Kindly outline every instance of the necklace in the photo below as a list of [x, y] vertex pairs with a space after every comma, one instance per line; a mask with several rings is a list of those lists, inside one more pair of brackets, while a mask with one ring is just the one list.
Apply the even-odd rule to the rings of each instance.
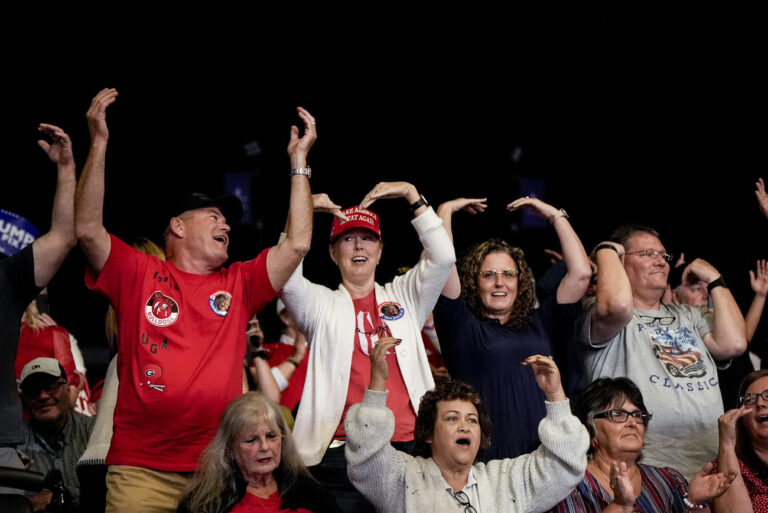
[[[589, 461], [592, 465], [602, 476], [610, 486], [611, 491], [615, 498], [615, 494], [613, 491], [613, 482], [610, 478], [602, 469], [598, 464], [593, 455]], [[638, 469], [636, 465], [634, 465], [630, 478], [634, 486], [635, 477]], [[639, 512], [636, 502], [634, 502], [632, 512]]]

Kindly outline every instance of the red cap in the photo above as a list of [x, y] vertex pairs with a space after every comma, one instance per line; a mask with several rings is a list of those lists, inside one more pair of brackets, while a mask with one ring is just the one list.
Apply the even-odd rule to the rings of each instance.
[[332, 242], [339, 236], [345, 232], [354, 229], [360, 228], [370, 230], [381, 240], [381, 235], [378, 215], [369, 210], [355, 206], [342, 210], [342, 213], [347, 217], [347, 221], [341, 222], [338, 217], [334, 217], [331, 228], [330, 240]]

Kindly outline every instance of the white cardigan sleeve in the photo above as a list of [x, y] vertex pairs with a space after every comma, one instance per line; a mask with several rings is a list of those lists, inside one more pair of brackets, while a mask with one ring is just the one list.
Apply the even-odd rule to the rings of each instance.
[[423, 326], [433, 309], [447, 280], [456, 259], [454, 247], [446, 231], [443, 226], [442, 221], [430, 206], [429, 209], [411, 221], [418, 234], [424, 250], [416, 266], [403, 276], [398, 277], [393, 280], [393, 287], [403, 290], [406, 296], [412, 298], [416, 311], [416, 320], [419, 327]]

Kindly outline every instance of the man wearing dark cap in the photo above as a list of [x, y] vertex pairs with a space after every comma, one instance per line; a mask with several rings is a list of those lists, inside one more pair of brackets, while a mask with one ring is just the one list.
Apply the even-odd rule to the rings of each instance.
[[[66, 372], [56, 358], [40, 357], [30, 361], [23, 367], [19, 382], [19, 390], [25, 407], [30, 416], [25, 425], [25, 441], [19, 448], [31, 461], [30, 469], [45, 474], [54, 469], [59, 469], [62, 473], [64, 485], [71, 495], [76, 508], [79, 504], [79, 482], [76, 472], [76, 464], [86, 447], [95, 422], [95, 417], [91, 417], [75, 412]], [[45, 490], [31, 497], [33, 504], [41, 507], [50, 501], [51, 491]]]
[[195, 469], [199, 455], [212, 438], [224, 407], [242, 392], [242, 363], [246, 348], [245, 330], [249, 319], [276, 295], [308, 250], [311, 240], [312, 202], [306, 156], [316, 137], [314, 119], [304, 108], [296, 109], [304, 124], [304, 136], [300, 138], [298, 127], [292, 127], [288, 152], [291, 159], [291, 189], [288, 236], [278, 245], [261, 252], [255, 259], [222, 267], [228, 258], [230, 223], [237, 222], [243, 210], [237, 197], [230, 196], [211, 198], [202, 194], [184, 195], [165, 232], [166, 262], [136, 251], [106, 231], [102, 221], [104, 186], [104, 160], [108, 135], [105, 109], [116, 100], [117, 90], [104, 88], [93, 100], [87, 115], [92, 143], [76, 197], [76, 232], [90, 267], [86, 277], [87, 286], [108, 296], [117, 313], [119, 328], [118, 373], [120, 384], [114, 418], [114, 432], [107, 460], [107, 511], [175, 511], [189, 472]]

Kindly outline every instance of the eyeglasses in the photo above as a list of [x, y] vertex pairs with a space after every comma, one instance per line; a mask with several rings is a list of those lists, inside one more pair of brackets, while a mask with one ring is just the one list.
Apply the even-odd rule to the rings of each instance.
[[670, 317], [662, 317], [642, 315], [636, 314], [642, 323], [646, 325], [651, 325], [657, 322], [663, 326], [673, 324], [676, 318], [674, 315]]
[[668, 307], [662, 303], [662, 306], [666, 311], [670, 315], [666, 316], [657, 316], [641, 315], [636, 313], [634, 314], [640, 321], [642, 323], [648, 326], [652, 325], [658, 321], [659, 325], [665, 326], [675, 323], [676, 317], [672, 311]]
[[22, 392], [25, 396], [30, 397], [38, 397], [41, 391], [45, 391], [49, 395], [53, 394], [58, 391], [61, 386], [67, 383], [66, 381], [55, 381], [45, 385], [32, 385], [22, 386]]
[[464, 512], [467, 513], [477, 513], [475, 508], [471, 505], [468, 497], [463, 491], [458, 492], [452, 493], [454, 497], [460, 505], [465, 507]]
[[654, 258], [660, 256], [668, 262], [671, 262], [673, 255], [662, 251], [653, 250], [649, 249], [644, 249], [646, 250], [642, 250], [626, 253], [624, 255], [637, 255]]
[[768, 390], [764, 390], [764, 391], [758, 394], [750, 393], [745, 394], [743, 397], [740, 397], [740, 403], [744, 405], [752, 405], [757, 403], [758, 397], [762, 397], [764, 401], [768, 401]]
[[505, 278], [512, 279], [510, 278], [515, 278], [520, 274], [518, 270], [510, 269], [506, 269], [499, 271], [492, 269], [488, 270], [482, 271], [481, 270], [480, 277], [486, 279], [495, 279], [498, 274], [500, 274]]
[[637, 421], [645, 425], [651, 420], [652, 414], [648, 412], [639, 410], [631, 412], [621, 409], [613, 409], [607, 411], [596, 413], [594, 414], [594, 418], [607, 418], [613, 422], [618, 423], [625, 423], [628, 419], [630, 415], [632, 417]]

